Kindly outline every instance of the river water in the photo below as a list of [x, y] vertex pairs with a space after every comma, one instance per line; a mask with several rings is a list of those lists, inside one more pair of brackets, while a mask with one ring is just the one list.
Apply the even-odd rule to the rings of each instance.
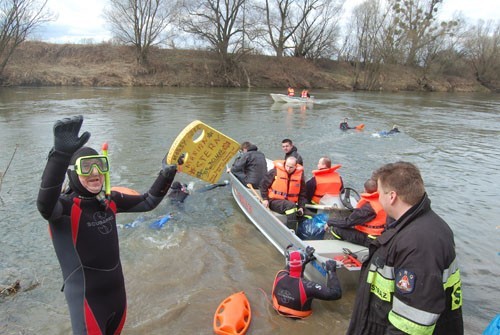
[[[248, 140], [254, 143], [271, 159], [282, 158], [281, 140], [288, 137], [294, 141], [304, 159], [307, 177], [321, 155], [330, 155], [334, 163], [342, 164], [340, 171], [346, 184], [361, 191], [364, 180], [383, 163], [405, 160], [416, 163], [421, 170], [434, 210], [448, 222], [455, 234], [456, 247], [462, 274], [466, 334], [479, 334], [500, 310], [498, 289], [500, 268], [498, 189], [500, 185], [499, 159], [500, 135], [500, 97], [496, 95], [462, 94], [398, 94], [315, 91], [316, 103], [312, 105], [289, 105], [273, 103], [268, 90], [137, 88], [1, 88], [0, 93], [0, 171], [4, 173], [13, 155], [12, 163], [3, 178], [0, 191], [0, 285], [9, 285], [20, 279], [21, 289], [17, 294], [0, 297], [0, 334], [70, 334], [71, 330], [67, 308], [61, 288], [61, 274], [45, 223], [37, 211], [35, 202], [47, 154], [53, 142], [52, 125], [57, 119], [79, 114], [85, 117], [83, 129], [93, 133], [88, 145], [98, 149], [105, 140], [109, 143], [112, 183], [146, 192], [161, 167], [161, 160], [179, 132], [192, 121], [198, 119], [241, 142]], [[283, 258], [245, 217], [232, 199], [229, 187], [221, 187], [204, 193], [193, 193], [186, 201], [184, 208], [174, 207], [165, 201], [152, 212], [140, 214], [122, 214], [117, 218], [120, 225], [142, 219], [135, 229], [120, 228], [121, 253], [128, 295], [128, 314], [124, 334], [212, 334], [213, 315], [219, 303], [232, 292], [245, 291], [251, 303], [253, 318], [248, 334], [343, 334], [347, 328], [355, 294], [355, 284], [345, 284], [343, 299], [333, 302], [314, 301], [314, 314], [306, 320], [294, 321], [276, 315], [268, 299], [275, 273], [283, 267]], [[148, 224], [169, 212], [174, 216], [163, 229], [156, 231], [148, 228]], [[363, 131], [340, 132], [337, 124], [347, 116], [351, 125], [366, 124]], [[374, 133], [391, 128], [396, 123], [402, 133], [391, 137], [375, 137]], [[196, 189], [207, 184], [184, 174], [179, 174], [176, 179], [190, 184]]]

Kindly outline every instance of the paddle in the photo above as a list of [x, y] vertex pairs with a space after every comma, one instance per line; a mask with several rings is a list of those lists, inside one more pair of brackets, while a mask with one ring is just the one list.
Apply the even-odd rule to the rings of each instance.
[[260, 194], [254, 189], [252, 184], [248, 183], [247, 186], [247, 187], [251, 189], [254, 194], [258, 198], [261, 203], [263, 202], [263, 200]]

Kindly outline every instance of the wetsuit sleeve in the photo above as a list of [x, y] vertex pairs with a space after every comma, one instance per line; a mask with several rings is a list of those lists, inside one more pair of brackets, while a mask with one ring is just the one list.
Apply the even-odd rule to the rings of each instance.
[[311, 177], [306, 183], [306, 195], [307, 201], [309, 204], [312, 200], [312, 196], [313, 198], [314, 194], [316, 187], [316, 182], [315, 177]]
[[267, 200], [269, 199], [268, 195], [268, 191], [273, 182], [276, 175], [276, 169], [272, 169], [265, 175], [264, 176], [261, 182], [260, 187], [261, 196], [263, 200]]
[[345, 228], [352, 227], [356, 225], [360, 225], [373, 220], [376, 216], [376, 214], [372, 207], [368, 202], [360, 208], [355, 208], [349, 216], [345, 218], [332, 218], [327, 221], [328, 226], [332, 226], [341, 228]]
[[166, 176], [164, 174], [160, 173], [147, 193], [138, 196], [132, 195], [128, 195], [118, 192], [112, 192], [112, 200], [116, 203], [118, 212], [145, 212], [156, 208], [166, 195], [174, 179], [176, 172]]
[[339, 300], [342, 296], [342, 292], [339, 280], [338, 279], [337, 274], [333, 272], [328, 274], [327, 284], [326, 287], [318, 283], [303, 279], [304, 287], [308, 298], [311, 297], [322, 300]]
[[58, 151], [52, 150], [49, 154], [46, 166], [43, 173], [40, 187], [37, 199], [37, 207], [43, 218], [48, 220], [57, 216], [57, 213], [62, 213], [62, 207], [58, 201], [61, 193], [63, 183], [65, 178], [65, 174], [70, 162], [71, 156]]

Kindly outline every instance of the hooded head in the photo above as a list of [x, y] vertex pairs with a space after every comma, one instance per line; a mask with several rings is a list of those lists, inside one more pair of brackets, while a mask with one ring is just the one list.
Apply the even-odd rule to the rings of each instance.
[[[69, 187], [76, 193], [81, 196], [86, 197], [92, 197], [97, 195], [99, 193], [92, 193], [83, 186], [80, 181], [76, 171], [68, 169], [67, 174], [69, 181]], [[89, 147], [82, 147], [75, 152], [71, 158], [70, 165], [74, 165], [77, 159], [84, 156], [96, 155], [100, 154], [97, 151]]]
[[286, 265], [288, 270], [291, 277], [300, 278], [302, 275], [305, 263], [306, 256], [302, 251], [298, 250], [288, 251], [287, 249], [286, 254]]

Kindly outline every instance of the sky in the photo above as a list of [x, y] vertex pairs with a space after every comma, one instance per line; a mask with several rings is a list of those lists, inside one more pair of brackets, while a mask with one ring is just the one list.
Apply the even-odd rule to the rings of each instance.
[[[86, 43], [90, 42], [99, 43], [105, 41], [109, 41], [112, 37], [107, 28], [106, 23], [102, 15], [104, 8], [109, 2], [105, 0], [48, 0], [47, 7], [52, 12], [57, 15], [57, 20], [42, 27], [36, 32], [35, 39], [53, 43]], [[451, 19], [455, 13], [462, 12], [463, 16], [468, 19], [472, 23], [476, 23], [478, 19], [500, 21], [500, 11], [499, 0], [445, 0], [440, 10], [440, 15], [441, 19]], [[346, 0], [344, 9], [348, 12], [356, 5], [364, 0]]]

